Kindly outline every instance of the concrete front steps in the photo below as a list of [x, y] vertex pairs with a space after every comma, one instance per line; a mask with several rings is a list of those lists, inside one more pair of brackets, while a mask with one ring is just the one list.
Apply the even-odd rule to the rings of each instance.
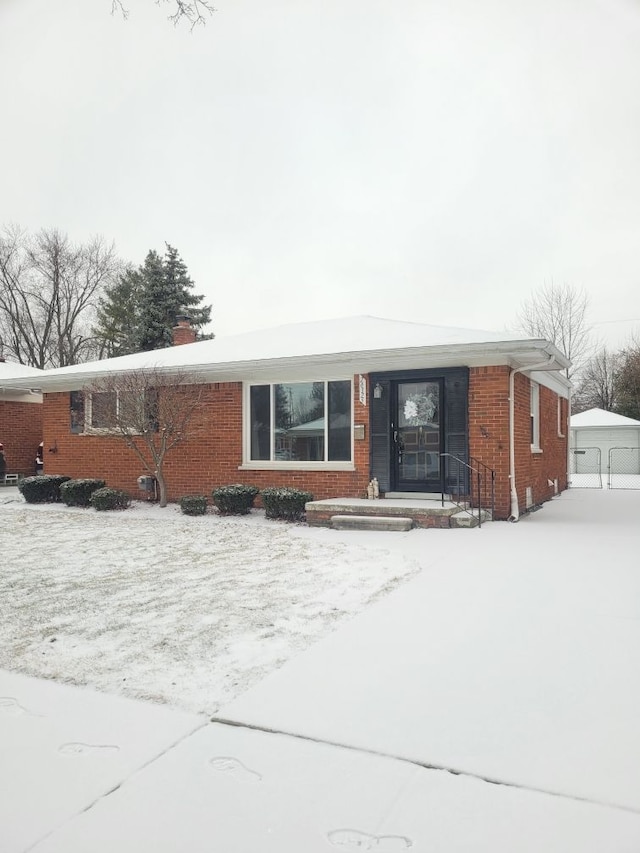
[[[375, 530], [404, 531], [414, 528], [453, 528], [478, 526], [477, 511], [471, 512], [461, 509], [459, 505], [445, 501], [443, 506], [440, 496], [424, 495], [408, 495], [395, 493], [390, 497], [374, 500], [347, 498], [328, 499], [309, 502], [306, 506], [306, 517], [309, 525], [327, 527], [343, 530]], [[482, 522], [488, 517], [486, 513], [482, 517]]]

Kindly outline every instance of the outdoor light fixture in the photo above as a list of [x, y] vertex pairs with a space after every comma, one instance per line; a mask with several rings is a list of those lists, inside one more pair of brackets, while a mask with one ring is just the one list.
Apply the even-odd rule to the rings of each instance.
[[373, 393], [374, 399], [381, 399], [383, 394], [383, 387], [378, 381], [374, 387], [374, 391]]

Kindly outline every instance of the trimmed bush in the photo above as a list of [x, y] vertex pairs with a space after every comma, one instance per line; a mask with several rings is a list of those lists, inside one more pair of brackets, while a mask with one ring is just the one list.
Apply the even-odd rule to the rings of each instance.
[[293, 488], [282, 487], [284, 488], [268, 488], [261, 491], [261, 497], [267, 519], [283, 519], [289, 521], [299, 521], [305, 518], [305, 504], [313, 500], [313, 494]]
[[22, 479], [18, 484], [19, 490], [27, 503], [35, 503], [58, 502], [61, 500], [60, 491], [62, 485], [71, 479], [70, 477], [61, 475], [38, 475]]
[[182, 514], [194, 516], [206, 514], [208, 505], [206, 496], [202, 495], [185, 495], [180, 500], [180, 506]]
[[217, 488], [212, 492], [213, 502], [221, 514], [248, 514], [259, 491], [257, 487], [241, 484], [235, 484]]
[[116, 510], [122, 510], [128, 508], [131, 503], [131, 498], [129, 494], [123, 491], [107, 487], [95, 490], [90, 497], [90, 503], [97, 511]]
[[104, 480], [87, 478], [85, 479], [71, 479], [61, 485], [60, 490], [60, 495], [61, 499], [66, 505], [71, 506], [88, 507], [91, 505], [90, 500], [92, 493], [101, 488], [104, 488], [106, 484]]

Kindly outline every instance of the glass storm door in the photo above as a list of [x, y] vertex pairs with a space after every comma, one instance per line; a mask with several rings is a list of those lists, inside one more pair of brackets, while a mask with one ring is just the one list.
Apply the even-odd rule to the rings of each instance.
[[395, 491], [431, 492], [440, 490], [441, 440], [441, 384], [437, 381], [397, 381], [395, 385], [394, 405], [392, 412], [392, 465], [395, 475]]

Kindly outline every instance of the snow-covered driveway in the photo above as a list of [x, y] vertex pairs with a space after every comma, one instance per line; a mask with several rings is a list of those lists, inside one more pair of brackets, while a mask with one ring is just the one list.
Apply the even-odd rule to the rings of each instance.
[[15, 488], [0, 491], [0, 667], [135, 697], [170, 703], [187, 710], [211, 713], [350, 616], [418, 570], [415, 558], [390, 553], [389, 544], [374, 549], [332, 539], [329, 531], [314, 540], [300, 537], [296, 526], [266, 521], [259, 511], [245, 518], [185, 517], [175, 505], [164, 509], [139, 503], [125, 512], [106, 513], [54, 505], [26, 505]]

